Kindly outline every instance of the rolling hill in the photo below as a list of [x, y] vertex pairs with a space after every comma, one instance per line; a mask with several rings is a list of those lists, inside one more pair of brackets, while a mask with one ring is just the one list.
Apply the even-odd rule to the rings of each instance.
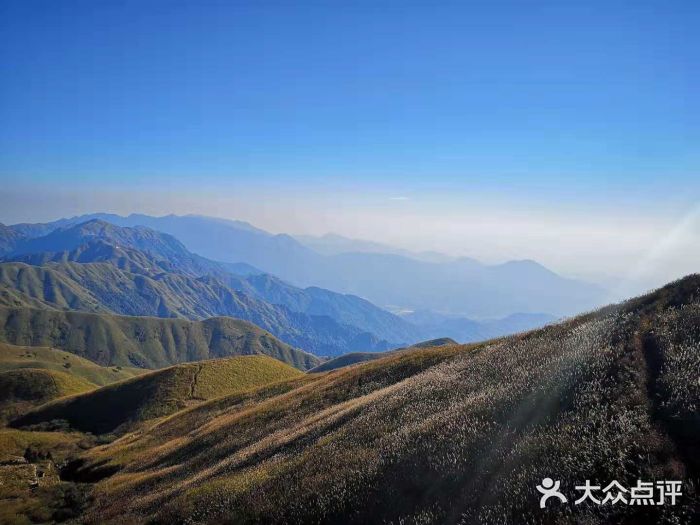
[[83, 379], [66, 372], [43, 369], [22, 368], [20, 369], [0, 372], [0, 421], [12, 419], [33, 407], [58, 398], [94, 390], [97, 386]]
[[0, 372], [12, 371], [24, 369], [37, 369], [67, 373], [77, 378], [99, 387], [140, 375], [148, 371], [141, 368], [114, 366], [109, 367], [101, 366], [87, 359], [82, 358], [72, 353], [63, 351], [55, 348], [35, 346], [17, 346], [0, 342]]
[[131, 368], [103, 367], [90, 361], [60, 350], [46, 347], [23, 347], [0, 343], [0, 420], [8, 421], [43, 403], [62, 397], [94, 390], [102, 386], [145, 373], [147, 370]]
[[[528, 333], [472, 345], [452, 345], [394, 353], [377, 360], [254, 391], [245, 396], [231, 395], [179, 412], [137, 434], [84, 453], [76, 475], [95, 481], [92, 504], [84, 516], [87, 521], [173, 523], [523, 523], [691, 523], [698, 519], [698, 482], [700, 478], [700, 384], [697, 379], [700, 368], [700, 276], [691, 276], [648, 295]], [[574, 505], [575, 487], [587, 479], [603, 487], [614, 479], [626, 488], [640, 481], [682, 480], [682, 494], [675, 505]], [[559, 481], [568, 502], [550, 502], [541, 510], [536, 486], [548, 477]]]
[[201, 321], [108, 315], [45, 309], [0, 307], [0, 341], [17, 345], [54, 347], [70, 352], [104, 366], [138, 367], [155, 369], [187, 361], [197, 361], [219, 357], [265, 354], [301, 369], [309, 369], [321, 363], [315, 356], [294, 348], [280, 341], [271, 334], [246, 321], [225, 317], [212, 318]]
[[45, 405], [13, 421], [14, 426], [33, 425], [58, 420], [65, 420], [71, 428], [87, 432], [100, 433], [112, 432], [119, 427], [165, 416], [192, 405], [211, 399], [241, 392], [303, 375], [300, 371], [275, 359], [257, 354], [256, 356], [242, 356], [177, 365], [146, 374], [83, 394], [61, 399]]

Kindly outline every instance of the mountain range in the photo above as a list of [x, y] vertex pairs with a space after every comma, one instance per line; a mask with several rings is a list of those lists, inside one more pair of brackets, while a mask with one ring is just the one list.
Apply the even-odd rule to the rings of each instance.
[[[10, 307], [43, 306], [92, 312], [140, 316], [175, 317], [197, 320], [218, 316], [229, 316], [248, 320], [280, 337], [288, 343], [320, 355], [335, 355], [351, 350], [385, 350], [402, 342], [404, 337], [418, 338], [418, 330], [409, 323], [356, 297], [345, 296], [316, 288], [301, 290], [273, 277], [249, 272], [245, 276], [232, 273], [239, 265], [233, 267], [194, 255], [173, 237], [144, 227], [122, 228], [97, 219], [57, 229], [42, 237], [25, 239], [17, 243], [0, 265], [0, 303]], [[392, 345], [366, 329], [397, 339]]]
[[[415, 258], [404, 252], [355, 251], [325, 250], [320, 253], [287, 234], [272, 234], [244, 222], [189, 215], [156, 217], [134, 214], [125, 217], [109, 214], [92, 214], [39, 225], [19, 224], [10, 228], [29, 236], [97, 218], [119, 226], [145, 226], [174, 236], [192, 252], [213, 260], [234, 263], [245, 263], [266, 273], [274, 275], [298, 287], [316, 286], [343, 293], [357, 295], [383, 307], [393, 306], [411, 310], [429, 310], [477, 319], [505, 317], [514, 313], [546, 313], [559, 317], [590, 309], [602, 303], [605, 292], [595, 285], [562, 277], [531, 260], [512, 261], [496, 265], [485, 265], [473, 259]], [[358, 249], [357, 242], [344, 242], [352, 249]]]
[[[250, 321], [292, 345], [318, 355], [334, 356], [353, 351], [381, 351], [440, 336], [449, 336], [461, 341], [470, 341], [535, 327], [551, 320], [550, 316], [526, 316], [529, 322], [515, 322], [514, 318], [482, 322], [453, 318], [434, 323], [414, 323], [411, 318], [394, 315], [357, 296], [337, 293], [317, 287], [299, 288], [245, 263], [221, 263], [194, 254], [173, 236], [143, 226], [123, 227], [93, 217], [85, 222], [66, 220], [50, 225], [16, 225], [2, 229], [4, 253], [0, 267], [0, 305], [13, 308], [21, 307], [70, 309], [96, 313], [141, 316], [174, 317], [197, 320], [218, 316], [230, 316]], [[228, 226], [227, 222], [212, 220], [214, 226]]]
[[322, 362], [317, 357], [288, 345], [251, 323], [229, 317], [214, 317], [201, 321], [192, 321], [181, 319], [109, 315], [41, 308], [0, 308], [0, 341], [21, 346], [46, 346], [67, 351], [104, 366], [136, 367], [154, 369], [184, 362], [239, 355], [265, 354], [304, 370], [312, 368]]

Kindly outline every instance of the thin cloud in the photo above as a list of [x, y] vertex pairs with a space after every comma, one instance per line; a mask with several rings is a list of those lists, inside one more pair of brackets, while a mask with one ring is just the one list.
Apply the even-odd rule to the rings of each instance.
[[410, 198], [406, 196], [392, 196], [394, 197], [390, 197], [389, 200], [396, 201], [405, 201], [410, 200]]

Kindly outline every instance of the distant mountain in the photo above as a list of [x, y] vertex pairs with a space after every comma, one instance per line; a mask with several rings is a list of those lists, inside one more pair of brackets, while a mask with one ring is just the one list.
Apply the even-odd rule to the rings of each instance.
[[[129, 273], [146, 275], [168, 291], [153, 291], [152, 281], [144, 280], [147, 286], [128, 284], [119, 285], [123, 291], [135, 290], [141, 295], [148, 290], [148, 307], [143, 306], [143, 298], [116, 293], [110, 285], [106, 296], [122, 304], [109, 306], [105, 297], [92, 299], [92, 306], [79, 306], [89, 311], [103, 311], [93, 303], [101, 303], [110, 312], [134, 315], [180, 316], [196, 320], [217, 314], [236, 316], [256, 323], [291, 344], [322, 355], [338, 355], [345, 352], [385, 350], [430, 338], [449, 336], [463, 343], [539, 327], [556, 317], [527, 310], [532, 304], [543, 302], [549, 305], [569, 301], [561, 296], [561, 287], [573, 290], [572, 297], [587, 286], [565, 280], [532, 261], [515, 261], [495, 266], [485, 266], [472, 259], [463, 258], [441, 263], [428, 263], [404, 256], [379, 253], [348, 253], [326, 257], [301, 246], [293, 251], [305, 258], [305, 269], [318, 268], [318, 280], [334, 283], [340, 288], [372, 294], [408, 309], [425, 312], [425, 305], [442, 306], [441, 311], [458, 311], [470, 303], [477, 312], [499, 311], [506, 302], [521, 309], [498, 321], [474, 321], [463, 315], [445, 315], [431, 323], [422, 322], [416, 315], [396, 316], [353, 294], [341, 294], [313, 286], [302, 289], [244, 263], [220, 263], [192, 254], [177, 238], [143, 226], [121, 227], [113, 223], [132, 224], [143, 222], [169, 228], [196, 243], [209, 236], [220, 238], [219, 247], [243, 237], [250, 248], [253, 244], [279, 247], [278, 241], [288, 243], [287, 237], [273, 236], [244, 223], [199, 217], [164, 217], [97, 215], [62, 220], [59, 227], [43, 237], [22, 240], [5, 259], [37, 264], [52, 262], [107, 262]], [[0, 290], [0, 299], [7, 306], [21, 306], [24, 300], [9, 286]], [[232, 292], [244, 292], [250, 302], [256, 299], [276, 307], [240, 307], [240, 295]], [[75, 280], [89, 288], [100, 288], [94, 278], [88, 283], [81, 277]], [[196, 278], [173, 283], [172, 272]], [[79, 308], [74, 299], [63, 304], [61, 308]], [[51, 225], [42, 225], [34, 230], [44, 233]], [[296, 257], [282, 257], [294, 267]], [[75, 279], [81, 272], [74, 268], [69, 272]], [[68, 296], [74, 296], [71, 285], [66, 285]], [[311, 318], [295, 319], [298, 312]], [[520, 295], [512, 296], [511, 290], [520, 290]], [[331, 317], [331, 323], [318, 317]], [[329, 274], [339, 269], [336, 278]], [[35, 301], [24, 305], [37, 306]], [[479, 317], [500, 317], [496, 314]], [[21, 230], [30, 231], [27, 224]]]
[[46, 309], [0, 307], [0, 341], [21, 346], [49, 346], [70, 352], [101, 365], [130, 366], [144, 368], [159, 368], [183, 362], [239, 355], [268, 355], [303, 370], [312, 368], [321, 363], [317, 357], [287, 345], [270, 334], [249, 322], [227, 317], [218, 317], [200, 321], [147, 317], [121, 316]]
[[377, 253], [398, 255], [426, 262], [432, 262], [439, 263], [452, 261], [457, 258], [431, 251], [415, 252], [408, 250], [397, 248], [381, 243], [357, 239], [348, 238], [340, 235], [330, 233], [322, 236], [296, 235], [293, 237], [302, 244], [323, 255], [336, 255], [346, 253]]
[[11, 251], [26, 237], [16, 230], [1, 223], [0, 224], [0, 255]]
[[341, 323], [326, 315], [309, 315], [294, 311], [283, 305], [269, 303], [254, 296], [233, 290], [214, 277], [189, 277], [184, 275], [167, 273], [152, 276], [130, 273], [107, 263], [65, 263], [37, 266], [8, 262], [0, 264], [0, 306], [13, 307], [56, 308], [62, 310], [76, 310], [98, 313], [200, 320], [218, 316], [228, 316], [249, 321], [279, 337], [287, 343], [318, 355], [335, 355], [359, 349], [381, 351], [397, 346], [359, 328]]
[[328, 316], [341, 323], [357, 327], [382, 339], [399, 343], [416, 341], [422, 338], [423, 332], [413, 324], [357, 296], [337, 293], [317, 287], [310, 287], [303, 289], [293, 286], [269, 274], [261, 274], [244, 277], [232, 276], [225, 282], [234, 289], [274, 304], [282, 305], [294, 311], [314, 316]]
[[322, 255], [288, 235], [273, 235], [245, 223], [197, 216], [177, 216], [153, 217], [142, 215], [119, 216], [99, 214], [68, 219], [74, 222], [97, 218], [122, 226], [142, 225], [173, 235], [191, 251], [214, 260], [230, 262], [244, 262], [300, 287], [316, 286], [365, 298], [375, 304], [383, 306], [393, 305], [412, 310], [425, 309], [448, 312], [471, 318], [503, 317], [516, 312], [531, 313], [547, 312], [555, 316], [568, 315], [593, 308], [604, 300], [604, 291], [595, 285], [562, 277], [533, 261], [514, 261], [499, 265], [489, 266], [470, 259], [459, 259], [442, 262], [428, 262], [405, 256], [388, 253], [341, 253], [333, 255]]
[[410, 310], [425, 309], [450, 312], [465, 317], [502, 317], [517, 312], [531, 313], [546, 312], [555, 315], [564, 315], [589, 309], [602, 299], [602, 290], [582, 282], [563, 278], [533, 261], [516, 261], [501, 265], [487, 266], [470, 259], [460, 259], [446, 263], [428, 263], [394, 255], [350, 253], [329, 257], [333, 273], [320, 273], [319, 286], [342, 290], [365, 297], [376, 304], [400, 306]]
[[217, 263], [189, 252], [181, 242], [169, 235], [144, 227], [123, 228], [98, 219], [93, 219], [88, 221], [55, 229], [45, 236], [28, 238], [16, 243], [13, 250], [6, 255], [6, 259], [26, 262], [30, 264], [43, 264], [47, 262], [112, 262], [118, 267], [138, 273], [151, 274], [158, 271], [174, 272], [192, 276], [197, 276], [206, 274], [219, 275], [231, 273], [231, 266], [223, 263]]
[[470, 319], [443, 315], [428, 311], [418, 311], [401, 315], [401, 317], [419, 327], [424, 335], [431, 337], [437, 337], [441, 336], [450, 337], [462, 343], [480, 341], [539, 328], [556, 320], [554, 316], [547, 314], [536, 314], [516, 313], [501, 319], [475, 321]]
[[0, 264], [0, 304], [14, 307], [43, 306], [109, 313], [195, 319], [224, 315], [248, 320], [269, 331], [288, 343], [320, 355], [334, 355], [355, 350], [379, 351], [420, 339], [420, 332], [415, 326], [357, 297], [339, 294], [318, 288], [299, 289], [271, 276], [248, 272], [245, 265], [218, 263], [193, 254], [172, 236], [144, 227], [120, 227], [95, 218], [83, 223], [62, 227], [42, 237], [23, 240], [4, 260], [26, 262], [30, 267], [7, 263]]

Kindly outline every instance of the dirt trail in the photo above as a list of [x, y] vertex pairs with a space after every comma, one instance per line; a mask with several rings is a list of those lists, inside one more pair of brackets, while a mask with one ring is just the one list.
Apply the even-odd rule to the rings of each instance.
[[190, 393], [189, 398], [192, 400], [197, 399], [196, 394], [197, 383], [198, 377], [201, 372], [203, 368], [203, 364], [199, 364], [193, 374], [190, 387]]

